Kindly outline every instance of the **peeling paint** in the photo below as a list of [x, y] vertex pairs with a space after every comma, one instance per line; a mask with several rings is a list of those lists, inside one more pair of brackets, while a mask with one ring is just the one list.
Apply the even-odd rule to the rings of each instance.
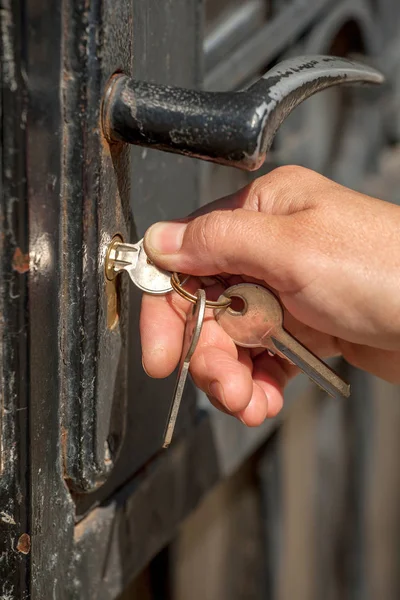
[[0, 518], [2, 522], [13, 525], [16, 525], [16, 523], [13, 517], [7, 513], [3, 511], [1, 511], [0, 514]]
[[24, 533], [18, 538], [17, 549], [18, 551], [24, 554], [29, 554], [31, 546], [31, 540], [29, 534], [25, 533]]
[[16, 74], [16, 66], [14, 49], [13, 44], [13, 32], [14, 26], [12, 18], [11, 0], [3, 0], [2, 6], [0, 10], [1, 14], [1, 20], [0, 18], [3, 50], [2, 62], [3, 72], [3, 79], [5, 83], [13, 93], [18, 89]]
[[12, 261], [12, 269], [22, 274], [23, 274], [29, 271], [30, 260], [29, 253], [24, 254], [18, 246], [14, 253]]
[[3, 580], [1, 593], [0, 600], [16, 600], [16, 598], [14, 594], [14, 587], [12, 584], [9, 588], [8, 583], [4, 581]]
[[252, 171], [261, 167], [280, 125], [297, 106], [312, 95], [334, 85], [353, 83], [382, 83], [383, 77], [378, 71], [363, 64], [340, 58], [315, 55], [288, 59], [270, 70], [250, 88], [236, 92], [206, 92], [162, 85], [130, 79], [127, 75], [120, 75], [113, 80], [103, 107], [103, 121], [108, 139], [176, 153]]

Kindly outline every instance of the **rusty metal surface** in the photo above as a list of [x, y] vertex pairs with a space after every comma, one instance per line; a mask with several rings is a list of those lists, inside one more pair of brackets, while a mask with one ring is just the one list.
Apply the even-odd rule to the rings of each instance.
[[[29, 98], [27, 114], [28, 129], [27, 142], [28, 151], [27, 170], [29, 211], [30, 249], [36, 257], [29, 281], [30, 365], [32, 432], [31, 442], [32, 496], [31, 551], [33, 568], [31, 585], [33, 598], [45, 598], [49, 592], [56, 598], [66, 597], [66, 581], [72, 568], [73, 534], [75, 506], [65, 482], [74, 490], [92, 490], [105, 480], [120, 446], [124, 426], [126, 390], [126, 354], [127, 311], [121, 318], [118, 326], [111, 331], [107, 326], [107, 301], [104, 259], [107, 243], [115, 233], [126, 234], [129, 211], [129, 153], [119, 148], [112, 155], [101, 137], [98, 120], [104, 83], [117, 67], [129, 68], [131, 57], [128, 34], [123, 42], [114, 29], [121, 33], [120, 19], [129, 33], [132, 22], [129, 3], [99, 3], [66, 2], [49, 4], [27, 0], [24, 13], [29, 24], [26, 42], [28, 59], [26, 75]], [[107, 52], [108, 35], [113, 39], [113, 49]], [[99, 58], [99, 43], [106, 45]]]
[[[99, 125], [101, 97], [107, 80], [117, 68], [131, 69], [132, 49], [128, 35], [115, 40], [114, 29], [121, 20], [128, 29], [132, 24], [131, 7], [122, 3], [115, 12], [107, 3], [95, 2], [89, 7], [65, 3], [62, 23], [64, 38], [62, 160], [63, 164], [62, 181], [60, 272], [61, 281], [60, 300], [61, 391], [62, 397], [63, 459], [66, 479], [75, 491], [93, 491], [107, 479], [122, 444], [126, 399], [126, 346], [127, 310], [122, 313], [118, 325], [108, 328], [107, 309], [107, 282], [104, 276], [104, 263], [107, 244], [117, 233], [126, 239], [129, 231], [129, 152], [119, 145], [110, 149], [102, 137]], [[119, 292], [122, 302], [127, 296], [127, 281], [120, 281]], [[100, 31], [103, 45], [101, 62], [98, 58]], [[107, 41], [111, 34], [113, 51], [108, 53]]]
[[1, 80], [0, 107], [1, 122], [0, 177], [1, 200], [0, 205], [0, 598], [28, 598], [30, 570], [30, 547], [28, 543], [30, 528], [30, 479], [28, 461], [29, 429], [29, 416], [28, 351], [29, 337], [27, 308], [29, 271], [34, 265], [34, 257], [29, 255], [25, 170], [26, 100], [24, 42], [25, 31], [20, 2], [2, 2], [0, 14], [0, 76]]
[[[60, 291], [59, 286], [60, 216], [59, 211], [62, 185], [61, 176], [62, 158], [60, 132], [62, 117], [61, 99], [58, 86], [54, 85], [55, 78], [60, 77], [61, 50], [59, 43], [61, 31], [61, 7], [41, 0], [26, 3], [22, 10], [28, 23], [34, 23], [34, 27], [28, 27], [26, 32], [27, 62], [26, 73], [28, 92], [26, 149], [27, 153], [26, 172], [29, 215], [29, 246], [33, 259], [29, 279], [29, 329], [30, 333], [29, 368], [31, 422], [30, 453], [32, 508], [30, 529], [32, 570], [30, 587], [32, 599], [42, 597], [50, 590], [54, 597], [62, 595], [63, 585], [59, 575], [59, 564], [67, 564], [72, 547], [73, 518], [72, 513], [73, 507], [65, 484], [61, 458], [60, 419], [61, 415], [60, 396], [60, 366], [59, 313]], [[45, 52], [43, 46], [44, 40], [54, 52]], [[48, 564], [46, 576], [43, 576], [43, 564]]]
[[[159, 451], [162, 445], [163, 435], [175, 381], [174, 374], [166, 380], [151, 380], [142, 369], [140, 338], [138, 334], [141, 293], [129, 282], [129, 299], [122, 301], [122, 310], [129, 308], [129, 351], [128, 396], [126, 419], [129, 435], [126, 435], [116, 464], [105, 484], [95, 492], [88, 494], [73, 494], [76, 505], [76, 520], [80, 519], [93, 507], [104, 501]], [[198, 4], [196, 0], [181, 0], [157, 5], [141, 0], [134, 5], [133, 36], [133, 73], [142, 78], [146, 75], [163, 83], [169, 81], [181, 86], [196, 87], [201, 74], [198, 64], [200, 44]], [[198, 201], [198, 170], [196, 161], [140, 148], [131, 148], [131, 208], [133, 216], [132, 230], [129, 241], [140, 239], [148, 226], [156, 220], [183, 216], [195, 209]], [[195, 417], [196, 394], [193, 384], [188, 382], [176, 429], [176, 436], [185, 431], [189, 433]], [[187, 24], [184, 32], [176, 33], [180, 28], [180, 18]], [[181, 61], [182, 43], [186, 46], [185, 61]], [[128, 279], [127, 274], [119, 276]]]

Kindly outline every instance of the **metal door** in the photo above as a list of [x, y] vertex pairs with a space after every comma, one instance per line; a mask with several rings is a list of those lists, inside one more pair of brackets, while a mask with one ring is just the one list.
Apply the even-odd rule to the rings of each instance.
[[[201, 493], [213, 481], [215, 468], [189, 485], [187, 499], [171, 512], [153, 501], [164, 487], [170, 494], [186, 480], [187, 461], [195, 467], [201, 459], [192, 436], [183, 453], [168, 453], [153, 465], [148, 462], [158, 453], [172, 382], [153, 383], [142, 373], [137, 328], [139, 297], [124, 281], [109, 284], [104, 276], [105, 250], [115, 233], [133, 241], [156, 218], [170, 218], [194, 209], [198, 196], [198, 177], [195, 162], [150, 152], [111, 149], [102, 137], [100, 119], [101, 102], [108, 79], [118, 71], [188, 87], [197, 87], [200, 81], [200, 8], [195, 0], [162, 3], [114, 1], [62, 2], [20, 1], [1, 4], [2, 42], [2, 374], [1, 453], [2, 597], [15, 598], [113, 598], [164, 543]], [[194, 394], [188, 394], [179, 428], [194, 428]], [[157, 516], [159, 526], [152, 536], [145, 527]], [[208, 427], [200, 424], [198, 436], [207, 436]]]

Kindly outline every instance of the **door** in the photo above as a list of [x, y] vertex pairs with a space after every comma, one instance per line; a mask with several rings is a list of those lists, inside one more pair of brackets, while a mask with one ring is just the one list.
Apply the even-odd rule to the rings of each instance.
[[[169, 452], [155, 469], [148, 463], [159, 451], [173, 381], [152, 382], [142, 373], [137, 324], [140, 297], [124, 278], [112, 283], [105, 278], [104, 263], [108, 244], [116, 234], [134, 242], [154, 219], [176, 217], [192, 210], [198, 202], [198, 172], [195, 162], [150, 151], [110, 148], [102, 135], [100, 117], [102, 97], [109, 79], [116, 71], [191, 88], [200, 84], [200, 9], [193, 0], [163, 3], [114, 1], [60, 1], [51, 3], [23, 0], [2, 5], [2, 233], [2, 312], [1, 512], [2, 542], [2, 597], [63, 598], [114, 598], [139, 569], [161, 548], [174, 528], [213, 479], [215, 468], [211, 464], [200, 486], [194, 481], [185, 503], [170, 514], [158, 499], [172, 469], [175, 488], [181, 485], [189, 461], [200, 461], [189, 442], [182, 457]], [[188, 392], [179, 428], [195, 428], [194, 390]], [[146, 527], [155, 514], [162, 527], [150, 536]], [[207, 437], [210, 429], [200, 424], [198, 436]], [[118, 560], [122, 552], [129, 557], [128, 562]]]

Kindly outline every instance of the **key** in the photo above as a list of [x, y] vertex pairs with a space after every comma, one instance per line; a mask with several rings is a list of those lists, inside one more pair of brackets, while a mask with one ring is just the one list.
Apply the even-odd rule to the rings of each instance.
[[163, 448], [167, 448], [171, 442], [187, 377], [189, 371], [190, 361], [196, 348], [201, 332], [204, 320], [206, 304], [206, 295], [204, 289], [199, 289], [196, 294], [198, 299], [197, 303], [192, 305], [192, 308], [188, 315], [185, 327], [182, 352], [179, 367], [177, 380], [174, 391], [172, 404], [170, 409], [164, 436]]
[[106, 271], [109, 279], [113, 279], [115, 275], [122, 271], [126, 271], [135, 285], [143, 291], [151, 294], [160, 295], [167, 294], [173, 290], [171, 283], [171, 273], [155, 266], [148, 258], [144, 249], [143, 239], [135, 244], [128, 244], [118, 240], [114, 240], [109, 247], [106, 259]]
[[327, 393], [334, 397], [343, 396], [347, 398], [350, 394], [350, 386], [345, 382], [321, 360], [304, 346], [288, 332], [283, 328], [283, 311], [280, 301], [271, 291], [260, 285], [243, 283], [228, 288], [221, 297], [241, 298], [244, 307], [240, 310], [234, 310], [230, 307], [215, 309], [214, 314], [217, 321], [220, 325], [238, 346], [247, 347], [261, 347], [288, 360], [297, 366]]

